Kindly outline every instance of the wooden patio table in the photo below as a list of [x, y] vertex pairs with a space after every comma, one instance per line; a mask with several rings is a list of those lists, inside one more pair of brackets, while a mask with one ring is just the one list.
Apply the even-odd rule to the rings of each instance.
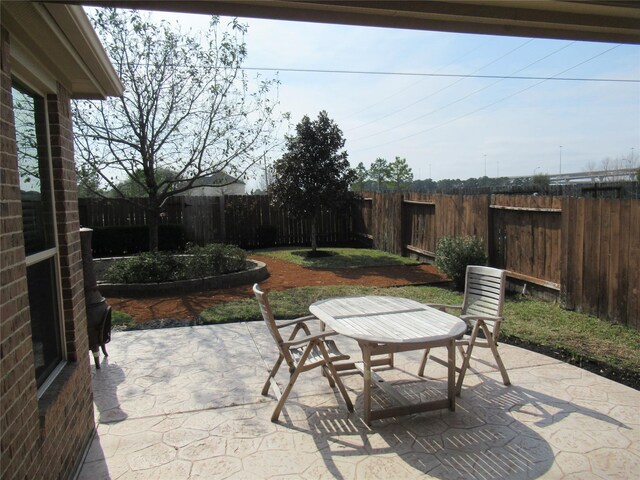
[[[382, 296], [364, 296], [360, 297], [337, 298], [319, 301], [309, 307], [310, 312], [338, 333], [356, 340], [362, 351], [363, 363], [353, 365], [362, 372], [364, 379], [364, 420], [367, 425], [371, 425], [372, 420], [445, 408], [455, 411], [455, 340], [465, 333], [466, 325], [462, 320], [455, 316], [406, 298]], [[385, 382], [376, 372], [372, 371], [372, 356], [438, 347], [446, 346], [448, 350], [448, 393], [446, 398], [417, 403], [411, 403], [401, 392]], [[385, 391], [398, 405], [375, 410], [371, 410], [371, 388], [372, 378], [376, 385]]]

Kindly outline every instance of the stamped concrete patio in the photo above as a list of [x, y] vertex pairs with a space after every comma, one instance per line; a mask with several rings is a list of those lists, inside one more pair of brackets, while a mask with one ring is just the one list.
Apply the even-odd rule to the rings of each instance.
[[[78, 478], [82, 479], [279, 479], [283, 478], [394, 479], [406, 478], [479, 479], [572, 478], [636, 478], [640, 469], [640, 392], [554, 359], [504, 344], [500, 348], [513, 385], [505, 388], [487, 350], [476, 348], [481, 360], [473, 362], [455, 412], [445, 410], [375, 422], [369, 429], [361, 419], [362, 376], [354, 375], [343, 377], [356, 408], [350, 415], [339, 396], [315, 370], [300, 377], [277, 425], [269, 421], [276, 399], [259, 395], [261, 387], [275, 358], [275, 347], [262, 322], [115, 333], [108, 347], [110, 355], [92, 375], [98, 430]], [[435, 362], [428, 362], [425, 381], [415, 376], [421, 353], [397, 354], [396, 369], [380, 372], [386, 379], [398, 382], [411, 395], [445, 395], [447, 371]], [[355, 358], [361, 357], [356, 343], [339, 337], [338, 344]], [[286, 384], [286, 370], [278, 375], [280, 385]], [[381, 392], [374, 401], [387, 403]]]

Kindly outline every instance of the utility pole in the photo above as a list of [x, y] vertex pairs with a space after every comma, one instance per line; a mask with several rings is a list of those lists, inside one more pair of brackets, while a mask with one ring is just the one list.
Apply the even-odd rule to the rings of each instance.
[[559, 148], [559, 174], [562, 174], [562, 145], [560, 145]]
[[486, 178], [487, 174], [487, 156], [485, 153], [484, 158], [484, 175]]

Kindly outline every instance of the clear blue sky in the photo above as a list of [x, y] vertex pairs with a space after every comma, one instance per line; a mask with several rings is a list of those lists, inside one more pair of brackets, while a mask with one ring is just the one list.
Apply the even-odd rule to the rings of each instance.
[[[390, 75], [280, 72], [279, 96], [281, 109], [290, 112], [293, 125], [306, 114], [313, 118], [324, 109], [343, 131], [350, 162], [354, 166], [361, 162], [367, 166], [379, 156], [391, 161], [397, 156], [406, 158], [416, 178], [467, 178], [485, 175], [492, 176], [511, 176], [559, 172], [561, 159], [563, 173], [586, 170], [589, 164], [600, 165], [604, 158], [640, 156], [640, 84], [575, 81], [556, 81], [430, 77]], [[446, 33], [247, 19], [241, 20], [249, 26], [246, 40], [249, 54], [244, 66], [283, 69], [335, 70], [550, 77], [640, 79], [640, 46]], [[207, 24], [204, 17], [179, 15], [183, 27]], [[275, 76], [276, 72], [261, 72], [265, 77]], [[168, 14], [160, 14], [164, 18], [174, 18]]]

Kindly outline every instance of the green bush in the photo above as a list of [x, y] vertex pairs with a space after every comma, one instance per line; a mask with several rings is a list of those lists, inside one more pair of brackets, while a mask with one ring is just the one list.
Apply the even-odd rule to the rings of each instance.
[[134, 319], [128, 314], [124, 312], [114, 310], [112, 313], [112, 325], [115, 326], [132, 327], [130, 326], [136, 325]]
[[116, 262], [108, 268], [105, 275], [108, 281], [115, 283], [155, 283], [181, 280], [186, 278], [186, 273], [185, 262], [176, 256], [165, 252], [145, 252]]
[[482, 239], [470, 236], [466, 237], [460, 237], [446, 236], [439, 239], [436, 245], [435, 259], [435, 263], [438, 268], [450, 278], [454, 281], [458, 290], [464, 290], [466, 267], [469, 265], [486, 265], [487, 259], [485, 253]]
[[184, 253], [191, 256], [185, 258], [186, 265], [189, 273], [189, 278], [199, 278], [238, 271], [242, 270], [246, 268], [246, 252], [237, 246], [222, 244], [209, 244], [203, 247], [190, 245]]
[[200, 278], [233, 272], [242, 270], [246, 268], [246, 252], [236, 246], [221, 244], [210, 244], [203, 247], [195, 246], [188, 246], [184, 255], [180, 255], [163, 252], [146, 252], [117, 261], [107, 269], [105, 276], [108, 281], [114, 283], [157, 283]]

